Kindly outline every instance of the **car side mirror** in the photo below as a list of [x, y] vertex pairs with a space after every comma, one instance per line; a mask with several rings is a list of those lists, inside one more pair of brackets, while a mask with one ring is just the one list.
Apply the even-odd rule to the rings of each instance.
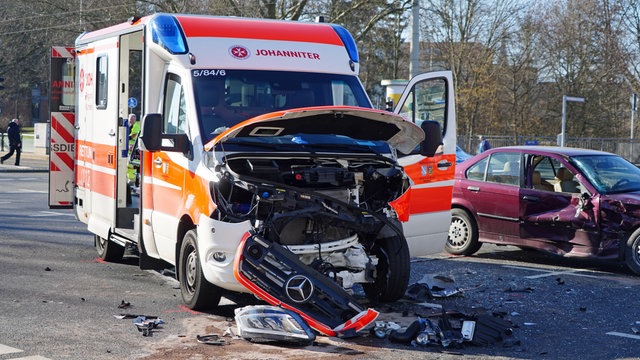
[[438, 151], [438, 150], [443, 143], [442, 135], [442, 131], [440, 125], [437, 121], [426, 120], [422, 122], [421, 127], [425, 134], [425, 139], [421, 142], [420, 147], [420, 154], [427, 157], [433, 157]]
[[140, 146], [143, 151], [148, 151], [152, 152], [161, 150], [162, 140], [162, 118], [160, 114], [146, 114], [142, 120], [142, 127], [140, 135]]
[[153, 152], [157, 151], [180, 152], [188, 156], [191, 152], [191, 145], [187, 135], [185, 134], [163, 134], [163, 122], [161, 114], [148, 114], [144, 116], [142, 123], [142, 130], [140, 136], [140, 146], [143, 151], [148, 151]]

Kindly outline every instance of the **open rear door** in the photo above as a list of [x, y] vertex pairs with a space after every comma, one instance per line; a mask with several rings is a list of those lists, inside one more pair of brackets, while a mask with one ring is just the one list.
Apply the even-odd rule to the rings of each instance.
[[49, 162], [49, 208], [73, 208], [74, 185], [75, 131], [75, 53], [74, 48], [64, 47], [52, 47], [50, 64], [51, 68], [50, 75], [50, 142], [49, 147], [50, 151]]
[[410, 216], [408, 222], [403, 223], [403, 230], [409, 246], [411, 256], [421, 256], [442, 252], [448, 235], [455, 165], [456, 131], [455, 98], [452, 74], [449, 70], [418, 75], [409, 81], [394, 110], [398, 114], [420, 126], [425, 121], [434, 121], [439, 124], [442, 132], [442, 146], [433, 157], [422, 156], [417, 149], [408, 154], [401, 155], [399, 161], [412, 181], [410, 201]]

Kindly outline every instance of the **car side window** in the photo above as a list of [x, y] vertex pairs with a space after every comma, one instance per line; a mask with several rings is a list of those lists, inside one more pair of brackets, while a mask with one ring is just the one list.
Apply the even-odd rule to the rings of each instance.
[[482, 181], [486, 180], [485, 179], [485, 172], [488, 160], [487, 159], [489, 158], [484, 158], [479, 161], [473, 165], [468, 168], [466, 174], [467, 178], [471, 180]]
[[527, 155], [527, 163], [532, 170], [530, 174], [527, 178], [528, 180], [526, 186], [528, 188], [547, 191], [554, 191], [554, 187], [551, 181], [554, 177], [555, 173], [554, 169], [560, 166], [560, 164], [557, 159], [551, 158], [546, 156], [534, 155]]
[[498, 152], [491, 155], [488, 162], [486, 181], [510, 185], [520, 186], [520, 153], [509, 152], [501, 153]]

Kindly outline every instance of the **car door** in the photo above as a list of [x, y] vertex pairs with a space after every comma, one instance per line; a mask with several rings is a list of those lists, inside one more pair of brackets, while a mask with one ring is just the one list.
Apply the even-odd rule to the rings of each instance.
[[456, 132], [455, 99], [452, 72], [442, 71], [418, 75], [408, 83], [393, 112], [400, 114], [408, 120], [420, 126], [426, 121], [433, 121], [438, 123], [442, 131], [442, 146], [434, 156], [426, 157], [421, 155], [417, 149], [408, 154], [399, 154], [399, 161], [412, 181], [410, 200], [410, 214], [409, 221], [403, 223], [403, 229], [412, 256], [428, 255], [442, 251], [448, 235], [455, 166]]
[[[185, 194], [184, 188], [185, 174], [188, 160], [182, 153], [173, 151], [154, 151], [151, 168], [152, 178], [151, 188], [152, 206], [151, 221], [153, 229], [153, 233], [158, 252], [163, 259], [172, 260], [175, 256], [175, 236], [184, 202], [183, 198]], [[187, 129], [185, 97], [185, 92], [179, 76], [170, 72], [166, 77], [163, 107], [163, 115], [164, 125], [163, 134], [185, 134]]]
[[518, 236], [519, 232], [519, 189], [522, 177], [520, 152], [514, 151], [494, 151], [473, 165], [469, 167], [466, 173], [466, 177], [460, 187], [462, 193], [461, 197], [469, 201], [477, 216], [479, 233], [482, 241], [495, 242], [504, 242], [513, 237]]
[[[585, 188], [574, 175], [575, 186], [569, 187], [562, 185], [571, 174], [575, 175], [577, 171], [561, 157], [552, 155], [524, 154], [526, 182], [520, 193], [520, 241], [525, 245], [550, 250], [550, 245], [559, 248], [561, 253], [572, 251], [571, 242], [582, 242], [591, 237], [597, 236], [597, 232], [591, 197], [583, 194]], [[549, 241], [556, 242], [551, 245]]]

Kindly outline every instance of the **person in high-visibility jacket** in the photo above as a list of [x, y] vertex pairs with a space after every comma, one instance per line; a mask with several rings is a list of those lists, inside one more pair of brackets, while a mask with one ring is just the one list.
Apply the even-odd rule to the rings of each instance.
[[[135, 182], [136, 178], [137, 167], [139, 167], [139, 157], [135, 157], [134, 151], [136, 151], [135, 146], [140, 129], [140, 122], [138, 122], [135, 114], [131, 113], [128, 118], [128, 126], [129, 130], [128, 147], [129, 160], [127, 172], [127, 177], [130, 182]], [[131, 163], [135, 160], [136, 164]]]

